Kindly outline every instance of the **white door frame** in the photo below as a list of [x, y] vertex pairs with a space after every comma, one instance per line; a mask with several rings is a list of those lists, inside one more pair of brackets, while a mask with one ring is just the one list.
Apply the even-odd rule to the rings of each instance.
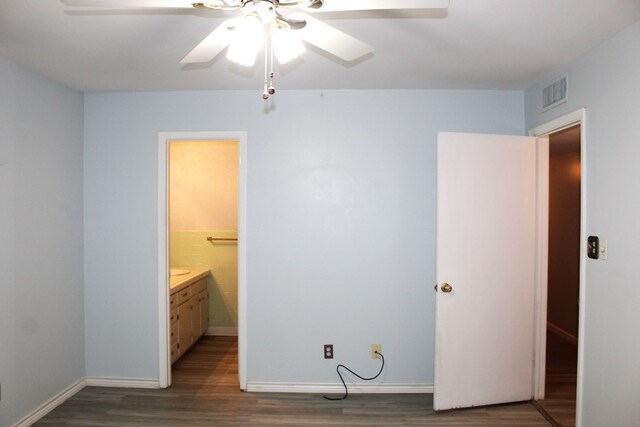
[[246, 268], [247, 238], [246, 234], [247, 204], [247, 132], [211, 132], [160, 132], [158, 139], [158, 294], [159, 384], [162, 389], [171, 385], [171, 367], [169, 343], [169, 333], [170, 327], [169, 320], [168, 233], [168, 155], [169, 143], [174, 140], [229, 141], [239, 141], [238, 211], [238, 364], [240, 389], [246, 390], [247, 354], [247, 279]]
[[[541, 173], [548, 170], [548, 144], [546, 154], [538, 157], [538, 170], [539, 174], [538, 189], [539, 204], [538, 209], [538, 257], [536, 261], [535, 324], [534, 364], [533, 399], [544, 399], [546, 363], [547, 295], [548, 227], [548, 173]], [[578, 338], [577, 392], [576, 397], [576, 426], [581, 427], [582, 390], [583, 376], [585, 296], [585, 266], [587, 240], [586, 223], [587, 190], [586, 127], [586, 110], [583, 108], [529, 130], [529, 136], [543, 137], [570, 127], [581, 125], [581, 185], [580, 230], [579, 303]]]

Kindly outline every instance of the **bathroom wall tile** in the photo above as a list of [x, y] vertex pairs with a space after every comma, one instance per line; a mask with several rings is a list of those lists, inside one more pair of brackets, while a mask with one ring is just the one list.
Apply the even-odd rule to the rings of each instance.
[[210, 300], [209, 304], [210, 314], [210, 326], [222, 327], [226, 326], [230, 327], [237, 326], [237, 243], [219, 242], [213, 243], [206, 240], [208, 236], [230, 238], [234, 238], [238, 235], [235, 231], [221, 230], [214, 231], [183, 231], [170, 233], [170, 268], [196, 268], [209, 269], [211, 273], [209, 284]]

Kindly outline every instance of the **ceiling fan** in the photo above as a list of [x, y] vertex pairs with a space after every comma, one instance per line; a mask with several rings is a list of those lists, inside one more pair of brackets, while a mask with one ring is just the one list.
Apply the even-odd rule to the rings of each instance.
[[[61, 0], [66, 6], [93, 9], [192, 9], [210, 11], [239, 11], [239, 17], [224, 22], [216, 28], [187, 54], [179, 63], [185, 64], [210, 62], [227, 47], [227, 58], [242, 65], [252, 66], [259, 50], [264, 47], [265, 55], [265, 87], [263, 98], [268, 100], [269, 94], [275, 93], [273, 86], [273, 52], [281, 64], [299, 56], [304, 50], [302, 40], [345, 61], [350, 62], [373, 52], [373, 48], [359, 40], [309, 15], [330, 12], [350, 12], [380, 10], [425, 9], [447, 9], [450, 0], [207, 0], [203, 1], [191, 0]], [[271, 73], [267, 70], [269, 58], [271, 63]], [[271, 85], [267, 85], [270, 78]]]

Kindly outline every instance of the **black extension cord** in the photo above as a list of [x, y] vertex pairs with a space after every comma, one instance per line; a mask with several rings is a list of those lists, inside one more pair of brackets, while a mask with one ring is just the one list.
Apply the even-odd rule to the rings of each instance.
[[334, 398], [325, 396], [323, 396], [325, 399], [333, 401], [343, 400], [348, 397], [348, 389], [340, 370], [341, 367], [345, 369], [357, 377], [365, 381], [370, 381], [375, 379], [379, 377], [383, 370], [384, 369], [385, 361], [383, 354], [377, 351], [375, 353], [379, 355], [382, 360], [382, 364], [380, 369], [378, 373], [374, 376], [370, 378], [366, 378], [359, 375], [344, 365], [340, 364], [337, 366], [336, 370], [343, 385], [345, 390], [345, 395], [341, 397]]

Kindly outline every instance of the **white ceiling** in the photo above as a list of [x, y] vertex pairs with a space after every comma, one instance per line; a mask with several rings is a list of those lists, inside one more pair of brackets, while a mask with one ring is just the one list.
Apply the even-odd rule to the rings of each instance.
[[[433, 88], [462, 89], [523, 89], [557, 69], [640, 18], [640, 0], [451, 0], [448, 15], [442, 18], [430, 18], [429, 14], [419, 12], [369, 13], [355, 12], [315, 16], [374, 47], [375, 54], [353, 64], [346, 64], [312, 47], [293, 66], [277, 71], [277, 88], [282, 89], [410, 89]], [[180, 59], [224, 20], [236, 16], [233, 12], [187, 11], [171, 14], [166, 11], [136, 11], [82, 12], [65, 6], [57, 0], [0, 0], [0, 55], [31, 68], [52, 79], [82, 91], [123, 91], [140, 90], [261, 89], [263, 77], [259, 60], [252, 71], [234, 66], [221, 54], [211, 63], [187, 66], [179, 64]]]

